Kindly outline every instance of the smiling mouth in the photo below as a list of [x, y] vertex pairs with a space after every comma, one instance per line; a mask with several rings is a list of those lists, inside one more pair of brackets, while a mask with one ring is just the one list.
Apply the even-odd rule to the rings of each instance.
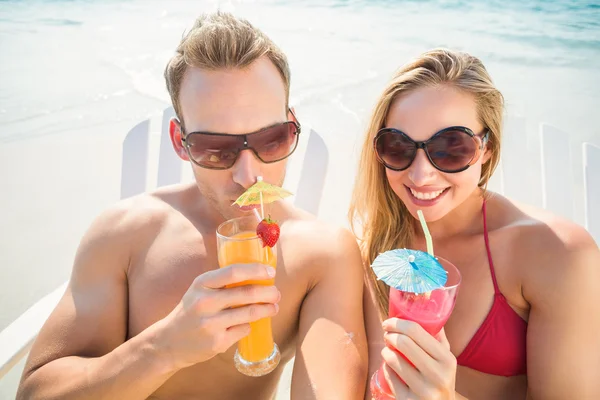
[[427, 206], [436, 204], [448, 191], [450, 187], [431, 192], [420, 192], [405, 185], [407, 191], [415, 204], [422, 206]]
[[448, 188], [442, 189], [438, 191], [432, 192], [419, 192], [411, 188], [409, 188], [410, 192], [416, 199], [423, 200], [434, 200], [440, 196], [450, 188]]

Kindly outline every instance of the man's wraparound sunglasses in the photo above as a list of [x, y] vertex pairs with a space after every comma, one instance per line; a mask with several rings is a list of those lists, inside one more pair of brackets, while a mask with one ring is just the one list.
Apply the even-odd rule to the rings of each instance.
[[379, 162], [389, 169], [396, 171], [401, 171], [409, 168], [416, 156], [418, 149], [423, 149], [432, 165], [437, 169], [446, 173], [457, 173], [465, 170], [477, 161], [488, 139], [489, 130], [485, 131], [482, 137], [476, 135], [468, 128], [460, 126], [452, 126], [439, 131], [426, 141], [417, 142], [401, 131], [391, 128], [382, 128], [374, 138], [374, 148]]
[[290, 156], [296, 149], [301, 128], [298, 122], [288, 121], [270, 126], [249, 134], [229, 134], [206, 132], [191, 132], [183, 135], [182, 142], [191, 160], [200, 167], [211, 169], [227, 169], [232, 167], [238, 158], [241, 151], [246, 150], [251, 150], [259, 160], [265, 163], [272, 163], [280, 161]]

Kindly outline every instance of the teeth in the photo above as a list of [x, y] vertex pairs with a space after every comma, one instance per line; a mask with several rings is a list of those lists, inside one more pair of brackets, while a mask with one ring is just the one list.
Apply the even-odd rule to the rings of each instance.
[[418, 199], [423, 200], [432, 200], [438, 197], [445, 189], [440, 190], [435, 192], [428, 192], [426, 193], [418, 192], [410, 188], [412, 195]]

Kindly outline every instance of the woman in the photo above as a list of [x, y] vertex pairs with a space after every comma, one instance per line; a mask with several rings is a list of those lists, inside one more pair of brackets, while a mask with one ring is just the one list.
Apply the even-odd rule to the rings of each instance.
[[[445, 50], [434, 50], [424, 54], [398, 71], [376, 104], [363, 146], [350, 214], [352, 224], [361, 224], [360, 238], [366, 266], [370, 265], [379, 253], [396, 248], [427, 249], [416, 211], [422, 209], [433, 239], [436, 255], [451, 261], [461, 271], [462, 281], [453, 314], [435, 340], [416, 323], [387, 317], [389, 288], [375, 277], [369, 267], [367, 273], [371, 296], [364, 301], [370, 347], [370, 376], [385, 360], [385, 375], [397, 398], [474, 399], [596, 399], [600, 398], [600, 275], [600, 251], [591, 236], [581, 227], [543, 211], [517, 204], [485, 188], [500, 158], [503, 99], [480, 60], [468, 54]], [[416, 367], [409, 364], [392, 349], [402, 352]]]

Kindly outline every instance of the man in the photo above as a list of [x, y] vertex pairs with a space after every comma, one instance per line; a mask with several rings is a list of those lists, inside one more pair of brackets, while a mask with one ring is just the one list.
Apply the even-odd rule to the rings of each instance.
[[[84, 235], [76, 256], [68, 290], [41, 331], [29, 357], [18, 393], [18, 399], [273, 399], [284, 364], [295, 356], [291, 393], [293, 399], [362, 399], [366, 382], [367, 354], [362, 309], [363, 275], [360, 254], [354, 238], [348, 231], [327, 226], [283, 201], [270, 205], [270, 214], [281, 226], [275, 286], [224, 287], [237, 282], [268, 278], [275, 272], [260, 264], [247, 264], [218, 268], [215, 230], [220, 223], [245, 213], [230, 204], [261, 176], [266, 182], [282, 185], [288, 156], [294, 151], [300, 126], [288, 104], [290, 74], [286, 57], [265, 35], [246, 21], [223, 12], [199, 18], [180, 44], [164, 73], [177, 117], [170, 122], [170, 134], [175, 151], [184, 160], [189, 161], [195, 175], [195, 183], [168, 187], [123, 201], [101, 214]], [[233, 359], [237, 341], [249, 333], [249, 322], [271, 316], [274, 338], [281, 351], [282, 361], [276, 371], [261, 377], [248, 377], [235, 370]]]

